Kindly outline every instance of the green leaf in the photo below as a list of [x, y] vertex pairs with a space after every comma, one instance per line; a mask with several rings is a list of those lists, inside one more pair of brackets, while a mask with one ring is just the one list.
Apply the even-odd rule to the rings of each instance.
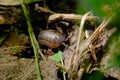
[[62, 51], [58, 51], [55, 55], [51, 56], [54, 58], [51, 59], [57, 62], [60, 62], [62, 57]]
[[113, 34], [109, 40], [108, 52], [110, 55], [110, 52], [112, 56], [111, 57], [109, 61], [108, 62], [109, 64], [105, 67], [119, 67], [120, 69], [120, 46], [119, 48], [120, 44], [120, 35], [119, 30], [117, 31]]
[[[117, 7], [117, 3], [120, 3], [120, 1], [116, 0], [118, 1], [112, 0], [80, 0], [80, 1], [77, 5], [77, 12], [80, 11], [78, 12], [83, 11], [85, 12], [86, 11], [91, 11], [96, 15], [102, 17], [103, 17], [111, 13], [112, 12], [114, 12], [116, 7]], [[85, 10], [82, 10], [83, 9]], [[82, 12], [82, 13], [83, 13], [84, 12]]]
[[12, 50], [16, 52], [18, 51], [18, 48], [17, 47], [13, 47]]
[[89, 74], [90, 73], [84, 73], [82, 79], [83, 80], [104, 80], [104, 74], [102, 72], [98, 71], [93, 71], [93, 72]]

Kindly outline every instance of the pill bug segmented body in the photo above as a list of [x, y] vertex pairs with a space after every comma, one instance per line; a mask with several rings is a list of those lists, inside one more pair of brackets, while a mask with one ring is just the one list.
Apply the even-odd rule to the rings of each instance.
[[62, 33], [55, 30], [43, 30], [42, 32], [41, 30], [38, 36], [38, 41], [40, 45], [45, 45], [51, 48], [56, 48], [60, 46], [65, 40], [66, 38], [65, 34]]

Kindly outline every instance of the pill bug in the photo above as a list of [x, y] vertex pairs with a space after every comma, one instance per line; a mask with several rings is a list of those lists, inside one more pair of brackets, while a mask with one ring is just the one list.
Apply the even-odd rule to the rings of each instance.
[[38, 41], [40, 45], [45, 45], [51, 48], [56, 48], [60, 46], [65, 40], [66, 39], [66, 35], [56, 30], [52, 30], [48, 29], [50, 30], [44, 30], [40, 31], [40, 32], [38, 36]]

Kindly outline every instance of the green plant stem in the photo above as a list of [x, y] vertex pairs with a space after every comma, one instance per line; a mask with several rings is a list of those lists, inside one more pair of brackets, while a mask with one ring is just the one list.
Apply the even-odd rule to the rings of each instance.
[[39, 52], [44, 60], [44, 57], [40, 49], [37, 41], [35, 37], [35, 35], [33, 31], [33, 30], [29, 16], [29, 13], [23, 1], [24, 0], [20, 0], [21, 4], [24, 14], [24, 16], [25, 16], [28, 27], [28, 30], [30, 37], [31, 42], [33, 47], [35, 59], [37, 71], [38, 80], [41, 80], [41, 77], [40, 74], [41, 76], [40, 72], [39, 63], [38, 60], [39, 62], [38, 58], [38, 54]]
[[44, 9], [46, 6], [46, 0], [44, 0]]

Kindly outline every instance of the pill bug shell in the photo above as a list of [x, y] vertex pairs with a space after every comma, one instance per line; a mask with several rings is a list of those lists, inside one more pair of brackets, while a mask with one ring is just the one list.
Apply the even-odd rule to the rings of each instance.
[[40, 31], [40, 32], [38, 36], [38, 41], [40, 45], [45, 45], [51, 48], [56, 48], [60, 46], [65, 40], [66, 38], [65, 34], [62, 33], [55, 30], [44, 30]]

